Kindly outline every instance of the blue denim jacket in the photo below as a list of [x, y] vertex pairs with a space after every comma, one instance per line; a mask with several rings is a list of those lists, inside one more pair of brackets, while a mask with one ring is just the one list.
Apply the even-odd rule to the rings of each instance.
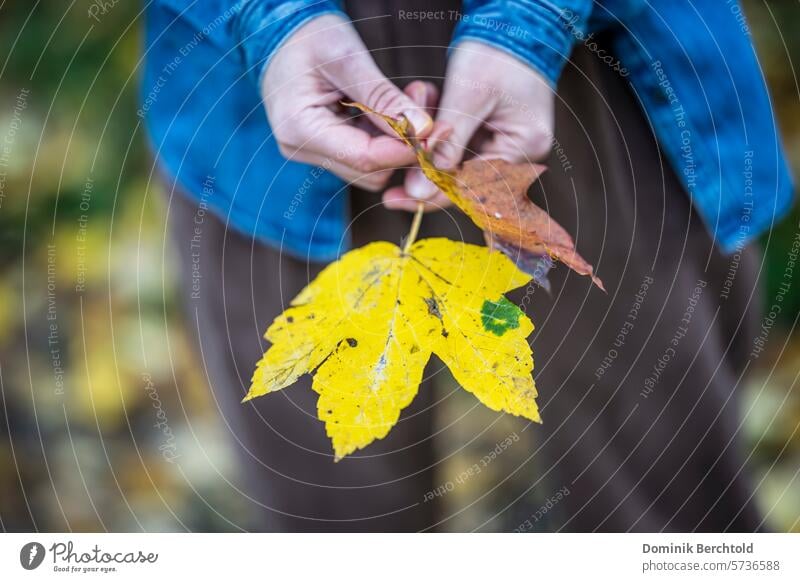
[[[765, 83], [738, 3], [734, 0], [606, 0], [465, 0], [452, 43], [474, 39], [506, 50], [537, 69], [555, 84], [575, 43], [582, 43], [629, 80], [665, 153], [699, 213], [723, 251], [732, 252], [773, 225], [792, 205], [792, 186]], [[323, 0], [151, 0], [147, 6], [147, 27], [141, 107], [138, 114], [145, 119], [152, 147], [166, 173], [233, 228], [297, 256], [320, 261], [331, 260], [347, 248], [346, 190], [342, 181], [326, 170], [284, 160], [278, 151], [259, 98], [258, 81], [270, 57], [293, 31], [321, 13], [342, 13], [337, 1]], [[614, 56], [604, 54], [594, 42], [593, 35], [600, 30], [608, 31]]]

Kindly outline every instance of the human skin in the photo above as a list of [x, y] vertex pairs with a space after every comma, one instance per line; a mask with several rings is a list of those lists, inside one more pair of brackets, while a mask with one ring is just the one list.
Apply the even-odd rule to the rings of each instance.
[[410, 122], [416, 136], [424, 139], [431, 131], [434, 123], [424, 107], [435, 95], [430, 84], [418, 82], [412, 83], [403, 92], [383, 75], [350, 22], [337, 15], [325, 15], [314, 19], [295, 32], [273, 56], [262, 78], [262, 96], [270, 124], [282, 155], [291, 160], [329, 168], [332, 172], [348, 182], [372, 191], [381, 191], [395, 169], [415, 164], [414, 153], [397, 138], [389, 127], [374, 116], [367, 116], [382, 134], [375, 135], [346, 114], [340, 104], [342, 100], [357, 101], [375, 110], [394, 117], [405, 116]]
[[[443, 93], [436, 114], [436, 128], [428, 141], [428, 147], [434, 151], [434, 164], [443, 169], [454, 169], [466, 157], [500, 158], [513, 163], [540, 161], [549, 153], [553, 138], [554, 90], [539, 72], [507, 53], [480, 42], [466, 41], [454, 47], [448, 64]], [[419, 199], [425, 200], [427, 209], [432, 210], [448, 206], [450, 202], [417, 168], [407, 171], [404, 185], [389, 189], [384, 195], [384, 203], [388, 208], [415, 211]]]
[[[501, 158], [511, 162], [536, 161], [546, 156], [552, 142], [554, 91], [537, 71], [507, 53], [480, 42], [464, 41], [452, 49], [440, 104], [434, 84], [415, 80], [402, 91], [382, 74], [351, 23], [338, 15], [325, 15], [312, 20], [295, 32], [273, 56], [262, 78], [262, 98], [280, 151], [287, 159], [325, 167], [349, 183], [374, 192], [383, 190], [395, 169], [408, 168], [403, 186], [392, 187], [383, 194], [384, 205], [392, 209], [415, 211], [421, 199], [429, 211], [449, 206], [449, 201], [416, 167], [415, 155], [377, 116], [366, 116], [379, 132], [379, 136], [345, 114], [339, 103], [344, 100], [354, 100], [386, 115], [408, 118], [414, 134], [434, 152], [434, 164], [443, 169], [455, 168], [466, 157]], [[430, 113], [436, 105], [435, 125]]]

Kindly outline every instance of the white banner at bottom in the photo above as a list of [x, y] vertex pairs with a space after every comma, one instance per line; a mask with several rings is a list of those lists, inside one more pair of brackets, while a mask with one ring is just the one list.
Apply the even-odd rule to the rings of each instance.
[[0, 579], [5, 580], [167, 580], [169, 576], [201, 576], [203, 580], [241, 575], [266, 580], [323, 580], [327, 582], [408, 582], [412, 580], [500, 581], [509, 582], [558, 576], [558, 580], [577, 580], [579, 576], [602, 580], [700, 580], [739, 581], [800, 580], [800, 534], [257, 534], [3, 534], [0, 538]]

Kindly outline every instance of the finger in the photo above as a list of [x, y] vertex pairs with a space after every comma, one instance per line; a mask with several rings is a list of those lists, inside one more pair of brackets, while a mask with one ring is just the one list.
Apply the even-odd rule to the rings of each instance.
[[[347, 57], [327, 63], [323, 69], [323, 73], [332, 84], [350, 98], [382, 114], [394, 117], [406, 116], [416, 136], [423, 137], [429, 133], [434, 123], [429, 113], [384, 76], [364, 46], [363, 51], [352, 53]], [[375, 116], [370, 116], [376, 125], [388, 134], [393, 136], [393, 131], [385, 123]]]
[[436, 120], [439, 123], [452, 128], [450, 135], [445, 139], [439, 140], [434, 151], [434, 164], [443, 169], [453, 169], [462, 161], [464, 150], [478, 128], [492, 111], [493, 103], [489, 100], [480, 98], [481, 96], [466, 92], [448, 77]]
[[437, 186], [426, 177], [420, 168], [410, 168], [406, 173], [404, 183], [404, 188], [407, 195], [412, 198], [423, 200], [432, 198], [439, 190]]
[[[388, 209], [415, 212], [420, 201], [409, 196], [403, 187], [397, 186], [387, 190], [383, 196], [383, 203]], [[429, 212], [443, 209], [451, 206], [450, 200], [441, 193], [437, 193], [434, 197], [423, 201], [424, 205], [424, 211]]]
[[478, 148], [478, 156], [485, 159], [501, 159], [511, 163], [520, 163], [525, 161], [525, 155], [521, 148], [510, 139], [502, 134], [495, 134], [491, 139], [482, 144]]
[[[406, 173], [404, 185], [407, 195], [419, 199], [428, 199], [433, 197], [438, 191], [437, 186], [426, 177], [420, 168], [410, 168]], [[435, 150], [438, 144], [443, 140], [447, 139], [453, 130], [449, 125], [437, 121], [427, 141], [427, 147], [431, 150]]]
[[[337, 133], [331, 140], [322, 135], [314, 136], [304, 145], [295, 157], [298, 160], [319, 165], [332, 155], [331, 142], [335, 142], [338, 148], [335, 153], [338, 160], [353, 164], [354, 160], [349, 159], [348, 150], [360, 147], [363, 136], [354, 133], [348, 128], [337, 129]], [[399, 140], [380, 136], [371, 136], [368, 148], [372, 148], [377, 166], [394, 167], [401, 165], [407, 165], [414, 162], [415, 156], [408, 146]], [[421, 106], [432, 107], [438, 99], [438, 89], [431, 82], [415, 81], [408, 85], [404, 91], [417, 103]], [[314, 117], [328, 117], [329, 127], [336, 124], [326, 111], [322, 110], [314, 113]], [[312, 127], [316, 124], [305, 120], [304, 125]], [[359, 125], [355, 129], [371, 135]], [[339, 116], [338, 121], [344, 122], [345, 118]], [[315, 123], [320, 123], [324, 120], [319, 120]]]
[[416, 159], [414, 151], [399, 139], [381, 135], [373, 137], [365, 131], [351, 125], [347, 119], [339, 117], [325, 107], [318, 107], [307, 110], [295, 125], [297, 134], [295, 143], [281, 143], [283, 149], [294, 155], [297, 160], [309, 163], [315, 163], [309, 160], [330, 160], [351, 168], [360, 175], [369, 174], [381, 170], [412, 166]]
[[434, 127], [426, 140], [425, 144], [427, 151], [435, 151], [439, 143], [443, 141], [449, 140], [453, 130], [452, 126], [447, 123], [437, 119], [434, 124]]
[[293, 161], [321, 167], [331, 172], [349, 184], [356, 186], [365, 190], [376, 192], [384, 190], [394, 171], [394, 168], [388, 169], [381, 169], [367, 173], [360, 172], [338, 161], [328, 158], [302, 151], [298, 151], [289, 156], [289, 160]]
[[498, 131], [488, 140], [476, 147], [478, 155], [484, 158], [495, 159], [502, 159], [511, 163], [518, 163], [542, 161], [546, 159], [550, 150], [550, 143], [545, 136], [534, 135], [528, 136], [522, 136]]
[[381, 170], [367, 174], [359, 174], [346, 166], [334, 162], [330, 164], [328, 170], [341, 178], [346, 182], [348, 186], [355, 186], [361, 189], [372, 192], [379, 192], [384, 191], [394, 171], [393, 169], [385, 170]]
[[430, 115], [433, 111], [438, 102], [439, 96], [439, 91], [436, 85], [428, 81], [416, 80], [406, 86], [403, 91], [407, 95], [412, 98], [415, 103], [426, 110]]

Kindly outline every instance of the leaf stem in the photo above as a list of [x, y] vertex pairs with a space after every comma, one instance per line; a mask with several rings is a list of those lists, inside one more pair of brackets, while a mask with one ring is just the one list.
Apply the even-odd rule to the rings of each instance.
[[403, 254], [407, 254], [417, 237], [424, 212], [424, 204], [421, 200], [418, 204], [412, 223], [403, 248]]

